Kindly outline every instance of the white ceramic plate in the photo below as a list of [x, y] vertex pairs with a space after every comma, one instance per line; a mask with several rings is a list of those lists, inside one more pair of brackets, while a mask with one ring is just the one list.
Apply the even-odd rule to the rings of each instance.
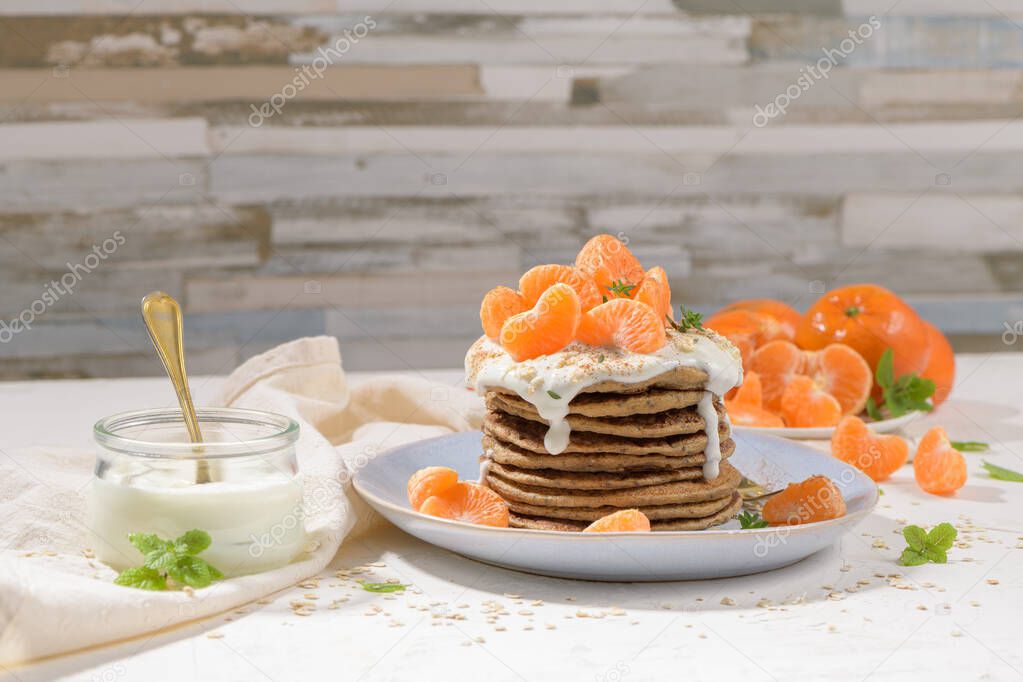
[[[800, 428], [774, 428], [752, 427], [733, 425], [734, 432], [765, 434], [773, 435], [779, 437], [800, 440], [830, 440], [836, 427]], [[873, 422], [866, 422], [869, 429], [877, 433], [888, 433], [893, 432], [907, 425], [923, 413], [917, 411], [913, 411], [899, 417]]]
[[841, 490], [849, 511], [843, 518], [797, 526], [741, 530], [737, 521], [703, 531], [588, 534], [484, 527], [432, 517], [411, 510], [406, 499], [406, 482], [417, 469], [435, 464], [456, 469], [462, 479], [477, 480], [481, 433], [464, 432], [404, 445], [373, 458], [354, 478], [354, 487], [373, 508], [406, 532], [425, 541], [476, 560], [508, 568], [550, 576], [603, 581], [653, 581], [713, 578], [750, 574], [787, 566], [831, 545], [872, 510], [878, 500], [877, 486], [861, 472], [807, 446], [772, 436], [735, 432], [736, 450], [728, 461], [750, 478], [773, 490], [816, 474], [828, 475]]

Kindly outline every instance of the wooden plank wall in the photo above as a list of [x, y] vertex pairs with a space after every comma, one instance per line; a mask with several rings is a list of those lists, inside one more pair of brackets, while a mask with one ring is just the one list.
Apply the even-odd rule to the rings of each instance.
[[0, 12], [0, 378], [139, 375], [159, 372], [135, 313], [139, 296], [157, 287], [175, 294], [186, 306], [192, 372], [217, 373], [281, 341], [308, 334], [337, 334], [350, 369], [398, 369], [457, 366], [477, 330], [481, 294], [537, 263], [569, 260], [583, 240], [602, 230], [623, 235], [641, 258], [666, 266], [678, 301], [708, 312], [735, 297], [774, 295], [803, 308], [825, 288], [866, 280], [883, 283], [912, 299], [964, 349], [1023, 349], [1023, 27], [1023, 0], [901, 0], [759, 0], [738, 4], [696, 0], [174, 0], [5, 0]]

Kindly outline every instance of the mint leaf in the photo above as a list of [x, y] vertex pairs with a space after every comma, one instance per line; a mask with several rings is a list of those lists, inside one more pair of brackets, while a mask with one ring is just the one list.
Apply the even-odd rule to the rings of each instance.
[[120, 573], [114, 581], [114, 584], [148, 590], [167, 590], [166, 577], [157, 570], [143, 566], [139, 566], [126, 569]]
[[947, 563], [947, 557], [946, 550], [931, 546], [925, 548], [923, 553], [927, 560], [933, 563], [938, 563], [940, 564]]
[[[883, 406], [888, 417], [895, 418], [913, 411], [930, 411], [934, 408], [929, 399], [933, 396], [935, 389], [934, 382], [911, 373], [894, 378], [892, 348], [887, 348], [879, 359], [875, 374], [876, 383], [882, 389]], [[882, 419], [883, 413], [877, 404], [868, 401], [867, 410], [872, 419]]]
[[1023, 482], [1023, 473], [1018, 472], [1013, 470], [997, 466], [986, 461], [982, 461], [982, 465], [992, 479], [1014, 482]]
[[395, 583], [372, 583], [364, 581], [358, 581], [360, 585], [365, 591], [377, 593], [390, 593], [403, 591], [409, 586], [407, 585]]
[[927, 543], [927, 534], [921, 526], [914, 525], [910, 525], [903, 528], [903, 535], [907, 543], [908, 547], [918, 552], [923, 550]]
[[974, 441], [951, 441], [951, 445], [953, 448], [962, 452], [978, 452], [987, 451], [989, 448], [989, 444], [984, 442]]
[[888, 347], [883, 353], [878, 363], [875, 373], [876, 380], [879, 386], [884, 387], [892, 387], [894, 383], [893, 354], [893, 350]]
[[179, 552], [194, 555], [203, 551], [209, 547], [211, 543], [211, 538], [209, 534], [201, 530], [193, 529], [185, 533], [174, 541], [175, 549]]
[[947, 550], [951, 548], [957, 536], [957, 530], [949, 523], [945, 522], [939, 524], [930, 530], [927, 535], [927, 545], [944, 550]]
[[174, 565], [166, 571], [175, 582], [195, 588], [201, 588], [209, 586], [212, 582], [223, 578], [222, 573], [203, 559], [192, 555], [184, 555], [178, 557]]
[[928, 562], [928, 558], [921, 553], [907, 547], [903, 552], [899, 560], [902, 565], [911, 566], [921, 565]]
[[767, 527], [769, 524], [756, 513], [747, 511], [739, 514], [737, 518], [742, 529], [757, 529]]
[[561, 396], [557, 393], [552, 390], [547, 390], [547, 393], [552, 399], [559, 400], [561, 399]]
[[157, 550], [164, 550], [168, 549], [169, 544], [154, 534], [132, 533], [127, 536], [130, 543], [144, 555]]
[[876, 401], [873, 397], [869, 397], [866, 406], [867, 413], [870, 418], [876, 421], [880, 421], [884, 419], [884, 417], [877, 405]]
[[149, 568], [166, 573], [176, 562], [179, 555], [173, 548], [168, 550], [158, 549], [146, 554], [144, 565]]

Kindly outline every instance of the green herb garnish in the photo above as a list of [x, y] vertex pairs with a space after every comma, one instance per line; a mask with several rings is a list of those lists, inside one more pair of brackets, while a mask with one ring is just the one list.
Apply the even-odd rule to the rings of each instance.
[[952, 547], [957, 535], [956, 529], [949, 523], [945, 522], [937, 525], [928, 532], [919, 526], [911, 525], [904, 527], [903, 532], [907, 545], [900, 558], [900, 564], [907, 566], [915, 566], [930, 562], [935, 563], [947, 563], [947, 551]]
[[637, 286], [629, 284], [626, 281], [622, 280], [620, 281], [613, 281], [607, 289], [618, 297], [631, 297], [632, 292]]
[[767, 527], [769, 525], [758, 513], [746, 511], [739, 514], [737, 518], [742, 529], [755, 529]]
[[670, 318], [670, 316], [665, 317], [672, 328], [679, 332], [685, 332], [691, 329], [703, 329], [702, 323], [703, 315], [695, 311], [687, 309], [685, 306], [680, 306], [680, 320], [676, 322]]
[[933, 380], [919, 377], [914, 373], [905, 374], [895, 379], [893, 368], [893, 352], [891, 348], [885, 350], [878, 363], [875, 374], [876, 383], [882, 390], [883, 401], [880, 407], [872, 397], [868, 400], [866, 408], [868, 415], [875, 420], [880, 420], [885, 418], [882, 408], [886, 411], [889, 418], [895, 418], [913, 411], [931, 411], [934, 407], [929, 401], [936, 389]]
[[951, 441], [951, 446], [955, 449], [964, 452], [981, 452], [989, 450], [989, 444], [984, 442], [974, 441]]
[[219, 570], [197, 555], [209, 547], [211, 539], [208, 533], [200, 530], [191, 530], [172, 541], [164, 540], [153, 534], [133, 533], [128, 535], [129, 542], [145, 556], [144, 565], [126, 569], [114, 580], [115, 584], [149, 590], [168, 590], [168, 578], [177, 586], [188, 586], [194, 588], [203, 588], [224, 577]]
[[561, 396], [557, 393], [552, 390], [547, 390], [547, 394], [552, 398], [556, 400], [560, 400]]
[[982, 465], [992, 479], [1014, 482], [1023, 482], [1023, 473], [1002, 467], [983, 461]]
[[364, 581], [358, 581], [359, 584], [365, 591], [377, 593], [391, 593], [404, 591], [409, 585], [394, 583], [372, 583]]
[[603, 363], [605, 360], [605, 355], [601, 353], [601, 354], [598, 355], [597, 362], [599, 363]]

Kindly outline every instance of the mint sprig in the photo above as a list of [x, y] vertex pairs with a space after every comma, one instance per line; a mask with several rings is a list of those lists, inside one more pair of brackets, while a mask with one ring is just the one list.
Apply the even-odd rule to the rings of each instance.
[[962, 452], [980, 452], [987, 451], [990, 447], [988, 443], [976, 441], [951, 441], [951, 445], [953, 448]]
[[886, 412], [888, 418], [895, 418], [913, 411], [930, 411], [934, 408], [929, 400], [935, 393], [935, 385], [932, 380], [920, 377], [913, 373], [903, 374], [896, 379], [894, 375], [892, 348], [887, 348], [879, 359], [875, 374], [875, 381], [882, 390], [882, 402], [879, 406], [872, 396], [868, 400], [866, 409], [869, 416], [875, 420], [883, 420]]
[[738, 520], [742, 529], [756, 529], [768, 527], [768, 522], [762, 519], [760, 515], [754, 512], [744, 511], [737, 516], [737, 520]]
[[169, 590], [168, 577], [176, 586], [188, 586], [194, 588], [203, 588], [224, 577], [219, 570], [197, 555], [209, 547], [211, 539], [208, 533], [194, 528], [172, 541], [162, 539], [154, 534], [133, 533], [128, 535], [129, 542], [144, 555], [144, 565], [123, 570], [115, 580], [115, 584], [149, 590]]
[[1013, 482], [1023, 482], [1023, 473], [992, 464], [986, 461], [982, 461], [982, 465], [992, 479]]
[[363, 581], [358, 581], [360, 585], [365, 591], [377, 593], [391, 593], [404, 591], [408, 586], [408, 585], [396, 583], [374, 583]]
[[947, 563], [947, 551], [952, 547], [957, 536], [957, 530], [949, 523], [945, 522], [937, 525], [928, 532], [916, 525], [909, 525], [903, 528], [903, 535], [907, 544], [900, 558], [900, 564], [907, 566], [914, 566], [929, 563]]

